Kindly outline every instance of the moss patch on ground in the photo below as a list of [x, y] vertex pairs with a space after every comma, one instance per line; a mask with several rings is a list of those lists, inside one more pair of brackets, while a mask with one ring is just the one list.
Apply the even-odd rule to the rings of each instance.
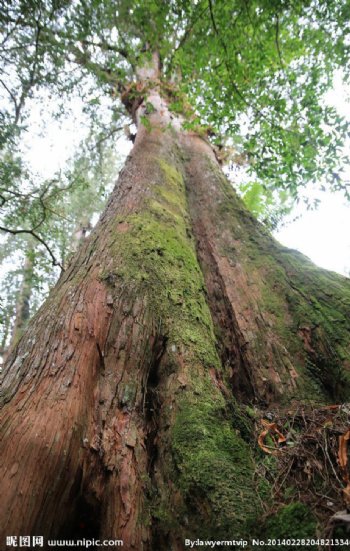
[[[264, 528], [264, 535], [265, 539], [278, 540], [289, 540], [316, 539], [316, 535], [317, 523], [315, 517], [307, 506], [299, 502], [294, 502], [283, 507], [275, 514], [267, 519]], [[305, 545], [294, 545], [292, 544], [283, 546], [286, 551], [305, 548]], [[276, 550], [282, 547], [276, 544], [268, 548]], [[317, 546], [309, 546], [308, 549], [317, 549]]]

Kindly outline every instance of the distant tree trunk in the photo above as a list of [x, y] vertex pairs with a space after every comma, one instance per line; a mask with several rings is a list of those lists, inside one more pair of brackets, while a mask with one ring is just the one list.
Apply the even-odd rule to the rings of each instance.
[[3, 325], [1, 342], [0, 347], [0, 365], [4, 364], [7, 358], [8, 354], [8, 342], [10, 337], [11, 331], [11, 319], [14, 313], [14, 308], [11, 304], [11, 307], [7, 306], [6, 314], [1, 321]]
[[22, 270], [22, 280], [18, 290], [14, 315], [14, 322], [10, 333], [10, 328], [5, 332], [2, 349], [3, 361], [6, 361], [9, 354], [21, 337], [28, 323], [30, 316], [30, 301], [33, 289], [34, 265], [34, 250], [31, 246], [26, 253]]
[[91, 230], [92, 227], [88, 218], [89, 217], [82, 217], [82, 218], [77, 224], [72, 236], [72, 240], [70, 249], [72, 253], [76, 252], [79, 246], [82, 241], [86, 236], [87, 232]]
[[2, 535], [39, 534], [49, 537], [95, 537], [124, 539], [124, 550], [183, 550], [185, 537], [227, 538], [250, 535], [257, 529], [263, 495], [256, 482], [255, 471], [259, 457], [249, 443], [249, 426], [240, 404], [256, 403], [261, 406], [305, 400], [326, 403], [349, 396], [349, 329], [350, 287], [347, 279], [319, 269], [299, 253], [281, 247], [247, 211], [224, 176], [206, 139], [190, 133], [182, 133], [157, 90], [150, 91], [137, 113], [148, 117], [148, 125], [139, 124], [137, 139], [102, 218], [33, 320], [10, 358], [4, 372], [1, 429]]

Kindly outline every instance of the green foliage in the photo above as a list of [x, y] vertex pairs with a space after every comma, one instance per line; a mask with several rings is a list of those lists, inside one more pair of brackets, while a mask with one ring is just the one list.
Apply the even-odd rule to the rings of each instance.
[[141, 115], [140, 120], [140, 121], [143, 125], [149, 132], [151, 129], [151, 124], [149, 120], [146, 115]]
[[346, 55], [348, 26], [343, 27], [349, 17], [347, 2], [324, 2], [228, 1], [218, 0], [214, 2], [203, 0], [191, 9], [192, 26], [187, 29], [189, 35], [176, 53], [174, 61], [179, 63], [183, 76], [183, 84], [204, 120], [213, 125], [219, 133], [234, 138], [238, 135], [243, 149], [249, 156], [251, 170], [269, 188], [288, 189], [295, 198], [299, 189], [308, 181], [316, 181], [325, 176], [333, 187], [348, 190], [341, 180], [340, 166], [342, 154], [341, 145], [348, 131], [348, 124], [330, 107], [323, 102], [323, 95], [332, 84], [332, 75], [335, 67], [349, 68]]
[[[177, 82], [180, 94], [185, 94], [200, 117], [201, 123], [213, 127], [218, 135], [240, 140], [241, 147], [249, 158], [250, 169], [268, 189], [286, 189], [295, 199], [306, 182], [326, 178], [333, 189], [348, 190], [342, 178], [342, 170], [345, 162], [342, 145], [349, 131], [348, 124], [335, 110], [324, 102], [324, 93], [331, 87], [334, 70], [341, 67], [346, 80], [349, 76], [349, 6], [347, 0], [312, 0], [291, 2], [283, 0], [211, 0], [158, 2], [150, 0], [110, 0], [66, 2], [27, 0], [3, 3], [0, 13], [4, 51], [2, 58], [3, 67], [11, 76], [8, 82], [2, 82], [3, 93], [9, 103], [0, 120], [6, 140], [14, 136], [23, 122], [24, 103], [41, 87], [47, 87], [61, 96], [80, 85], [81, 92], [86, 96], [88, 74], [92, 77], [95, 87], [94, 96], [87, 101], [87, 108], [96, 115], [100, 108], [103, 94], [123, 90], [135, 77], [135, 67], [142, 64], [155, 49], [160, 53], [165, 81], [171, 77]], [[176, 98], [171, 107], [177, 112], [181, 106]]]
[[266, 224], [271, 230], [276, 229], [283, 220], [286, 215], [290, 213], [293, 207], [293, 201], [287, 190], [272, 190], [258, 182], [241, 184], [238, 188], [238, 190], [242, 196], [244, 202], [247, 207], [255, 216], [258, 220]]

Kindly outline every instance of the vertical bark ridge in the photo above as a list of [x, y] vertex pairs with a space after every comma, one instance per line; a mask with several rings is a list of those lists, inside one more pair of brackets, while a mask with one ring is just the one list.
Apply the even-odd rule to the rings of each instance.
[[[184, 137], [183, 142], [187, 157], [187, 185], [190, 208], [199, 260], [203, 270], [210, 306], [224, 358], [229, 355], [235, 392], [245, 399], [255, 398], [266, 404], [293, 399], [333, 400], [342, 399], [349, 395], [349, 343], [350, 326], [348, 317], [350, 294], [349, 280], [317, 268], [302, 255], [279, 245], [249, 213], [226, 180], [208, 144], [198, 137]], [[231, 312], [231, 333], [227, 325], [227, 311]], [[327, 346], [327, 342], [336, 342], [337, 346]], [[332, 296], [332, 305], [329, 304], [329, 292]], [[331, 318], [338, 324], [332, 326]]]

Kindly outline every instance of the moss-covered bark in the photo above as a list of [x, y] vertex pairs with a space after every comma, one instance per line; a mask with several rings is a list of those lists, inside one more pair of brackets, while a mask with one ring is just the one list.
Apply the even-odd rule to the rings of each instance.
[[[107, 273], [101, 272], [101, 281], [119, 280], [128, 288], [132, 286], [136, 296], [143, 296], [152, 314], [152, 323], [164, 345], [161, 357], [149, 374], [148, 389], [145, 400], [145, 414], [151, 427], [147, 444], [150, 451], [149, 481], [150, 485], [149, 510], [155, 539], [153, 545], [170, 546], [181, 549], [185, 538], [202, 531], [204, 521], [206, 535], [223, 537], [232, 529], [248, 535], [250, 524], [258, 514], [260, 505], [255, 501], [254, 466], [249, 446], [243, 439], [233, 421], [236, 408], [232, 394], [220, 380], [222, 369], [218, 354], [211, 316], [206, 300], [203, 276], [196, 256], [195, 245], [191, 230], [184, 180], [182, 153], [173, 137], [167, 139], [162, 135], [163, 148], [147, 163], [152, 164], [153, 180], [149, 186], [149, 193], [139, 212], [116, 218], [114, 222], [118, 233], [111, 233], [110, 249], [112, 253]], [[230, 400], [225, 400], [226, 391]]]
[[[188, 184], [191, 212], [199, 257], [209, 291], [209, 300], [223, 357], [228, 357], [228, 363], [234, 366], [233, 382], [246, 400], [287, 402], [291, 400], [331, 401], [346, 400], [349, 396], [350, 281], [346, 278], [318, 268], [300, 253], [285, 248], [272, 238], [265, 228], [252, 217], [227, 181], [210, 151], [193, 139], [187, 146]], [[232, 320], [231, 327], [224, 326], [228, 318]], [[237, 360], [237, 349], [241, 351], [240, 364]], [[231, 338], [231, 344], [227, 342], [226, 330]]]
[[248, 404], [263, 407], [293, 400], [323, 402], [348, 396], [349, 366], [349, 281], [318, 269], [302, 256], [283, 248], [251, 217], [224, 178], [208, 145], [199, 137], [180, 134], [161, 122], [162, 117], [157, 107], [150, 117], [151, 132], [143, 126], [102, 219], [34, 320], [9, 361], [4, 378], [5, 393], [1, 436], [4, 459], [1, 472], [7, 482], [1, 502], [5, 533], [81, 536], [81, 516], [86, 517], [95, 536], [124, 539], [124, 549], [183, 550], [185, 537], [232, 538], [264, 533], [258, 521], [272, 493], [268, 481], [259, 475], [265, 461], [254, 440]]

